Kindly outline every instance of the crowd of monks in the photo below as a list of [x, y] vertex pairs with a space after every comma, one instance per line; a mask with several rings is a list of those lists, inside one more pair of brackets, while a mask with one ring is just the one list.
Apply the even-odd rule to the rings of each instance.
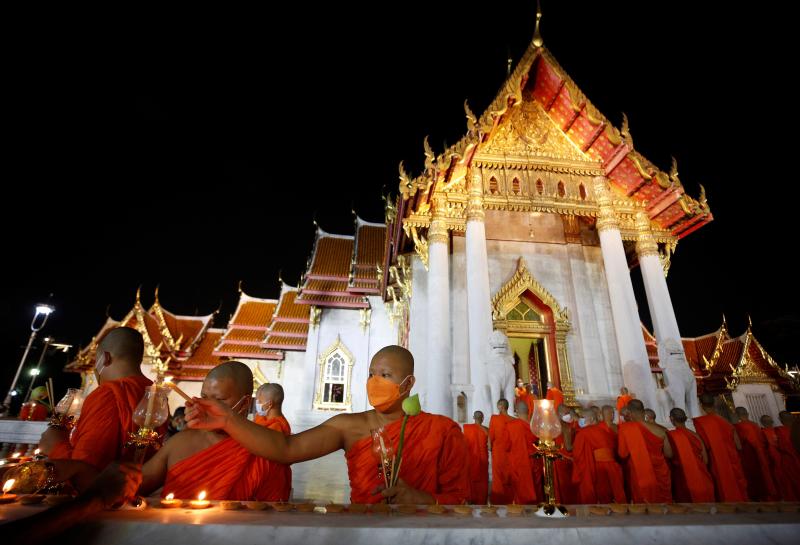
[[[278, 384], [264, 384], [252, 399], [253, 374], [245, 364], [231, 360], [216, 367], [205, 377], [200, 397], [186, 403], [185, 429], [174, 434], [142, 465], [138, 494], [171, 493], [178, 498], [193, 498], [205, 490], [208, 499], [286, 501], [291, 496], [291, 464], [317, 458], [338, 450], [344, 450], [353, 503], [387, 502], [409, 504], [442, 503], [534, 504], [543, 501], [543, 470], [531, 424], [535, 396], [522, 382], [517, 383], [512, 417], [507, 399], [497, 400], [498, 414], [491, 415], [488, 428], [480, 411], [474, 413], [474, 423], [461, 426], [444, 416], [420, 412], [404, 421], [403, 403], [415, 384], [413, 355], [401, 346], [386, 346], [372, 358], [366, 388], [372, 411], [338, 415], [315, 427], [295, 435], [281, 411], [284, 391]], [[746, 408], [736, 408], [736, 425], [716, 413], [714, 397], [704, 394], [700, 400], [704, 415], [691, 419], [678, 407], [669, 412], [670, 428], [655, 422], [655, 415], [623, 388], [616, 407], [568, 407], [560, 390], [548, 382], [546, 397], [551, 400], [561, 421], [561, 433], [556, 439], [560, 456], [553, 465], [556, 499], [561, 504], [767, 501], [800, 499], [800, 456], [791, 440], [792, 414], [780, 412], [781, 426], [774, 427], [770, 416], [760, 416], [760, 426], [751, 421]], [[138, 331], [123, 327], [111, 331], [98, 346], [95, 371], [100, 386], [86, 397], [78, 424], [71, 434], [52, 426], [43, 435], [39, 446], [55, 466], [57, 479], [69, 482], [79, 491], [90, 486], [94, 479], [110, 462], [126, 460], [125, 438], [136, 429], [131, 415], [151, 383], [140, 371], [144, 345]], [[405, 445], [396, 485], [384, 477], [373, 440], [377, 429], [386, 443], [396, 450], [403, 428]], [[247, 418], [254, 405], [255, 418]]]

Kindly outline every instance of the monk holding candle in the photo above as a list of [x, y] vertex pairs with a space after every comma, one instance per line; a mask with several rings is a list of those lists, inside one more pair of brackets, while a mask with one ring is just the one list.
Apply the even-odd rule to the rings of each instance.
[[474, 424], [465, 424], [463, 430], [469, 453], [468, 465], [471, 484], [470, 488], [471, 492], [469, 502], [473, 504], [483, 504], [487, 503], [488, 487], [488, 447], [489, 429], [483, 426], [484, 416], [481, 411], [474, 411]]
[[409, 396], [415, 382], [413, 357], [409, 351], [399, 346], [387, 346], [376, 353], [370, 364], [367, 386], [367, 395], [374, 410], [358, 413], [336, 415], [320, 425], [299, 434], [288, 436], [248, 421], [222, 401], [211, 399], [195, 399], [187, 407], [187, 421], [190, 428], [222, 430], [255, 454], [285, 464], [289, 464], [321, 457], [340, 449], [345, 451], [351, 487], [351, 503], [376, 503], [383, 500], [401, 504], [460, 504], [469, 498], [469, 475], [467, 469], [467, 446], [459, 426], [448, 417], [420, 412], [407, 420], [402, 458], [397, 485], [386, 488], [379, 470], [379, 464], [373, 452], [372, 432], [381, 428], [386, 442], [397, 450], [401, 425], [404, 419], [403, 402]]
[[261, 384], [256, 393], [256, 415], [254, 422], [265, 427], [282, 433], [285, 435], [291, 435], [291, 428], [287, 420], [282, 413], [282, 404], [284, 400], [284, 390], [280, 384], [271, 383]]
[[711, 473], [714, 479], [716, 490], [716, 500], [722, 502], [739, 502], [748, 501], [747, 484], [742, 467], [739, 452], [741, 445], [738, 435], [733, 425], [717, 414], [714, 405], [714, 397], [709, 394], [703, 394], [700, 398], [700, 405], [706, 415], [693, 418], [696, 431], [701, 437], [709, 453]]
[[119, 327], [109, 332], [99, 344], [95, 357], [96, 365], [94, 370], [99, 386], [85, 398], [80, 417], [71, 438], [66, 430], [50, 427], [43, 434], [38, 448], [52, 459], [69, 459], [83, 461], [100, 470], [115, 460], [119, 460], [129, 432], [135, 431], [137, 427], [132, 419], [133, 412], [152, 382], [141, 373], [141, 365], [144, 349], [144, 343], [141, 334], [133, 328]]
[[735, 411], [739, 421], [734, 426], [741, 442], [741, 460], [747, 483], [748, 496], [755, 501], [773, 501], [779, 499], [777, 490], [772, 477], [766, 439], [759, 426], [750, 420], [748, 410], [744, 407], [736, 407]]
[[676, 429], [667, 432], [673, 452], [672, 463], [672, 478], [674, 499], [679, 502], [687, 502], [702, 503], [715, 501], [714, 483], [707, 467], [708, 459], [704, 444], [700, 436], [687, 428], [685, 424], [688, 419], [685, 411], [679, 408], [673, 408], [670, 412], [670, 420]]
[[644, 406], [640, 400], [632, 399], [627, 406], [631, 420], [618, 425], [618, 455], [627, 462], [631, 500], [635, 503], [672, 503], [670, 472], [665, 458], [671, 458], [673, 453], [665, 431], [657, 425], [645, 422], [644, 417]]

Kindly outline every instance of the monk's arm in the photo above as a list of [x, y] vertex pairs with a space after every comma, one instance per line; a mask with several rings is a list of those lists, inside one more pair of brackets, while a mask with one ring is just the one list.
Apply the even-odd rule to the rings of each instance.
[[215, 400], [194, 398], [192, 402], [187, 402], [186, 420], [189, 427], [195, 429], [221, 429], [253, 454], [281, 463], [290, 464], [320, 457], [340, 449], [344, 447], [344, 432], [347, 427], [348, 418], [353, 415], [337, 415], [320, 425], [297, 435], [285, 436], [281, 433], [263, 427], [234, 414], [230, 408]]
[[80, 492], [86, 490], [93, 482], [100, 472], [95, 467], [88, 463], [80, 460], [60, 459], [50, 460], [54, 468], [54, 480], [57, 482], [63, 482], [68, 481]]
[[737, 450], [741, 451], [742, 450], [741, 441], [738, 434], [736, 430], [734, 428], [733, 432], [733, 436], [735, 445]]
[[181, 438], [176, 435], [161, 448], [157, 451], [155, 455], [142, 466], [142, 481], [138, 491], [139, 495], [147, 497], [164, 484], [167, 476], [169, 455], [172, 448]]
[[673, 457], [673, 453], [672, 449], [671, 444], [668, 439], [668, 437], [666, 433], [664, 433], [663, 440], [663, 451], [665, 458], [671, 458]]

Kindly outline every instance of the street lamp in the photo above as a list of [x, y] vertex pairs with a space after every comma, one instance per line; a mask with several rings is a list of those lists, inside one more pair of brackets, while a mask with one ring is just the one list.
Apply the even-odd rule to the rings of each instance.
[[25, 362], [37, 333], [44, 327], [50, 314], [56, 310], [53, 306], [46, 304], [38, 304], [35, 308], [35, 314], [31, 323], [31, 333], [28, 343], [21, 360], [11, 386], [5, 399], [1, 411], [6, 416], [10, 410], [12, 398], [17, 394], [15, 388]]
[[[48, 349], [50, 348], [54, 348], [63, 352], [66, 353], [72, 348], [72, 345], [60, 343], [55, 343], [53, 337], [47, 337], [44, 339], [45, 343], [42, 352], [35, 368], [31, 369], [29, 373], [32, 377], [24, 400], [28, 401], [30, 397], [34, 384], [41, 373], [41, 366]], [[53, 399], [48, 401], [52, 404], [56, 402]]]

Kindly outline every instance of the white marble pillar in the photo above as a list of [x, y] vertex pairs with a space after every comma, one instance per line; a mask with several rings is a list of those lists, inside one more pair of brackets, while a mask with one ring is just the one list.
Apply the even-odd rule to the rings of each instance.
[[643, 336], [634, 293], [619, 227], [613, 207], [610, 192], [605, 177], [596, 177], [594, 185], [595, 195], [601, 211], [597, 223], [610, 299], [616, 338], [622, 366], [623, 381], [626, 387], [648, 407], [654, 408], [658, 407], [655, 392], [655, 381], [652, 376]]
[[444, 196], [437, 196], [434, 200], [433, 215], [428, 233], [429, 271], [428, 276], [428, 351], [426, 360], [427, 364], [427, 405], [424, 409], [428, 412], [452, 417], [451, 390], [451, 368], [452, 364], [450, 334], [449, 236], [444, 214], [446, 203]]
[[483, 204], [483, 184], [480, 171], [475, 169], [469, 179], [469, 199], [467, 211], [466, 234], [466, 275], [469, 364], [469, 376], [475, 394], [469, 404], [470, 414], [476, 410], [480, 410], [486, 415], [492, 414], [492, 405], [488, 389], [486, 362], [488, 361], [488, 340], [492, 330], [492, 317], [488, 271], [488, 264]]

